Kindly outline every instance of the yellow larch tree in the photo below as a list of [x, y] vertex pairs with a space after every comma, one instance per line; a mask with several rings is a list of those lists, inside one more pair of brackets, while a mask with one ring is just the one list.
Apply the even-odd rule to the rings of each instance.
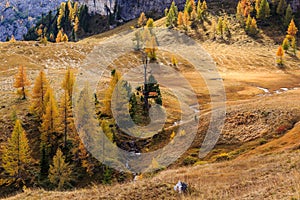
[[39, 121], [42, 117], [44, 112], [45, 112], [45, 97], [48, 86], [48, 81], [44, 72], [45, 71], [40, 71], [40, 72], [35, 81], [31, 96], [32, 98], [31, 109], [30, 107], [31, 112], [37, 116]]
[[65, 90], [61, 97], [59, 113], [60, 115], [60, 123], [61, 133], [63, 134], [64, 146], [66, 149], [68, 137], [70, 137], [70, 135], [73, 135], [75, 131], [74, 121], [72, 111], [71, 102], [68, 94]]
[[23, 100], [27, 99], [26, 98], [26, 89], [25, 87], [30, 85], [30, 81], [27, 78], [26, 71], [25, 67], [21, 66], [20, 66], [18, 70], [18, 72], [15, 76], [15, 78], [14, 87], [18, 89], [17, 93], [20, 95]]
[[14, 36], [15, 35], [12, 35], [10, 40], [8, 41], [12, 43], [16, 42], [16, 40]]
[[62, 83], [62, 88], [68, 93], [70, 100], [71, 102], [72, 100], [72, 96], [74, 95], [72, 95], [75, 82], [75, 78], [73, 70], [70, 68], [68, 68], [66, 72], [65, 77]]
[[28, 174], [28, 169], [32, 164], [33, 160], [31, 156], [31, 152], [26, 134], [26, 133], [22, 127], [21, 122], [19, 119], [17, 119], [12, 133], [11, 138], [8, 139], [8, 144], [4, 146], [4, 148], [2, 154], [2, 165], [4, 169], [9, 175], [18, 179], [24, 180]]
[[62, 41], [64, 35], [63, 30], [64, 29], [60, 29], [57, 35], [56, 39], [56, 43], [58, 43]]
[[60, 130], [61, 126], [60, 122], [58, 109], [56, 100], [55, 99], [52, 89], [48, 87], [46, 96], [47, 100], [45, 113], [43, 114], [41, 128], [40, 126], [41, 138], [41, 143], [42, 147], [44, 145], [46, 149], [49, 153], [53, 155], [58, 146], [59, 142], [60, 135]]

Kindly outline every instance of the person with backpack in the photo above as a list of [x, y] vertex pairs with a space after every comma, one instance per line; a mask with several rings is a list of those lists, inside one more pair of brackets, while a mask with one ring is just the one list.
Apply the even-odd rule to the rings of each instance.
[[188, 185], [186, 183], [182, 182], [179, 180], [177, 184], [174, 186], [174, 190], [178, 192], [179, 193], [186, 193], [188, 188]]

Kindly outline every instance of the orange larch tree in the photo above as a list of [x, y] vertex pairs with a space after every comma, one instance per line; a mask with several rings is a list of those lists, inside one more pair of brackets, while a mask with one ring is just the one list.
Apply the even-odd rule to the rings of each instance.
[[23, 66], [20, 66], [18, 70], [18, 72], [15, 77], [15, 80], [14, 87], [18, 89], [18, 93], [24, 101], [26, 98], [26, 91], [25, 87], [30, 85], [30, 81], [27, 79], [26, 70]]
[[289, 37], [295, 37], [298, 31], [298, 29], [295, 24], [293, 18], [290, 23], [288, 28], [287, 33]]
[[283, 49], [281, 45], [280, 45], [278, 49], [276, 54], [277, 58], [277, 61], [276, 59], [277, 64], [282, 65], [283, 63], [284, 50]]

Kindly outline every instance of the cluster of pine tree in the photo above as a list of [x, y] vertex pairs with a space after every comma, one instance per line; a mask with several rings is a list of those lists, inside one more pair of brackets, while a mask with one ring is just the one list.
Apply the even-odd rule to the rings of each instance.
[[278, 49], [276, 55], [277, 56], [276, 63], [281, 66], [283, 65], [283, 62], [284, 50], [286, 54], [290, 48], [295, 57], [296, 56], [297, 48], [296, 33], [297, 35], [298, 29], [295, 24], [293, 19], [292, 19], [288, 27], [287, 34], [284, 40], [283, 41], [282, 45], [278, 47]]
[[[11, 136], [1, 154], [2, 164], [7, 179], [0, 181], [1, 184], [5, 183], [6, 185], [17, 184], [19, 186], [35, 183], [33, 184], [48, 188], [55, 187], [62, 189], [70, 187], [72, 183], [76, 184], [79, 181], [78, 176], [87, 175], [91, 175], [102, 165], [98, 161], [91, 156], [86, 149], [75, 128], [72, 107], [72, 97], [75, 79], [73, 71], [68, 69], [61, 85], [63, 90], [59, 105], [53, 90], [51, 87], [44, 71], [40, 71], [34, 82], [30, 97], [30, 111], [32, 118], [32, 123], [38, 124], [38, 130], [39, 138], [36, 145], [39, 145], [40, 153], [32, 153], [33, 146], [29, 144], [25, 130], [22, 127], [22, 121], [15, 118], [15, 126]], [[29, 95], [27, 89], [30, 83], [26, 75], [26, 68], [20, 67], [15, 77], [15, 85], [21, 100], [26, 100]], [[80, 109], [84, 110], [84, 103]], [[39, 162], [39, 167], [35, 164]], [[38, 134], [32, 132], [29, 134]], [[104, 177], [104, 173], [100, 176]], [[31, 156], [34, 155], [35, 159]]]
[[236, 16], [239, 21], [245, 29], [246, 33], [252, 36], [258, 35], [259, 31], [257, 25], [257, 20], [261, 25], [268, 24], [271, 16], [277, 21], [281, 21], [281, 28], [286, 29], [293, 18], [293, 12], [290, 5], [287, 4], [286, 0], [274, 0], [270, 1], [264, 0], [254, 0], [256, 1], [248, 0], [241, 0], [238, 2]]
[[183, 11], [178, 11], [178, 9], [174, 1], [172, 3], [170, 7], [165, 9], [166, 22], [166, 26], [170, 28], [172, 28], [176, 27], [180, 29], [184, 29], [184, 30], [188, 31], [190, 27], [197, 27], [197, 24], [200, 24], [204, 22], [207, 18], [207, 14], [208, 14], [207, 10], [208, 8], [205, 0], [202, 2], [199, 0], [197, 4], [197, 6], [194, 0], [187, 0]]
[[57, 10], [55, 16], [50, 10], [46, 16], [43, 15], [41, 19], [37, 24], [36, 27], [31, 28], [28, 32], [24, 37], [25, 40], [38, 40], [46, 45], [47, 41], [53, 42], [57, 42], [78, 41], [78, 32], [88, 32], [89, 22], [90, 16], [88, 12], [88, 7], [85, 5], [78, 6], [78, 2], [74, 2], [69, 0], [66, 2], [62, 2], [60, 6]]

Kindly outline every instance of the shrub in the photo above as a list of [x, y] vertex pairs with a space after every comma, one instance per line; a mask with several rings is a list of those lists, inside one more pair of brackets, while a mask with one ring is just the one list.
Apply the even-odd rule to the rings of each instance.
[[220, 153], [222, 154], [217, 155], [213, 158], [215, 158], [215, 161], [219, 162], [220, 161], [225, 161], [230, 159], [230, 157], [228, 153]]
[[183, 163], [186, 167], [188, 165], [192, 165], [196, 163], [198, 160], [197, 158], [190, 156], [186, 157], [183, 161]]

